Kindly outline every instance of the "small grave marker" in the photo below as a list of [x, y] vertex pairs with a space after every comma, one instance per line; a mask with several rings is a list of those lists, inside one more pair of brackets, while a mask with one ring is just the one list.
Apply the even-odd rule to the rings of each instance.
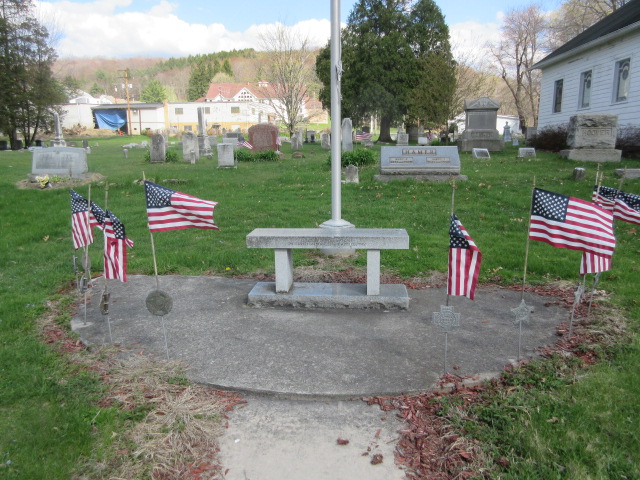
[[536, 153], [535, 148], [519, 148], [518, 151], [518, 158], [532, 157], [536, 157]]
[[472, 151], [472, 157], [475, 158], [491, 158], [490, 154], [488, 149], [480, 148], [473, 148]]

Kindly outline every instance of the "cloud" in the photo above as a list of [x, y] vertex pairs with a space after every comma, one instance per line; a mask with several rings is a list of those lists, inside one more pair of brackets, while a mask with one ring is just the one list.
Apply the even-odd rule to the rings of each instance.
[[[243, 31], [235, 32], [228, 30], [222, 23], [200, 24], [188, 23], [174, 14], [175, 5], [164, 0], [154, 5], [146, 12], [122, 11], [123, 7], [129, 6], [132, 0], [101, 0], [91, 3], [80, 4], [65, 0], [58, 2], [38, 2], [41, 14], [55, 19], [60, 38], [55, 46], [60, 57], [100, 57], [116, 58], [138, 56], [182, 56], [245, 48], [260, 48], [259, 34], [277, 23], [253, 25]], [[307, 36], [313, 46], [323, 46], [328, 41], [330, 34], [330, 20], [309, 19], [290, 26], [294, 31]]]
[[479, 64], [486, 59], [489, 54], [487, 43], [499, 41], [501, 37], [500, 29], [500, 25], [496, 23], [486, 23], [482, 24], [474, 21], [468, 21], [454, 24], [449, 26], [451, 40], [454, 57], [464, 56], [471, 61], [477, 59]]

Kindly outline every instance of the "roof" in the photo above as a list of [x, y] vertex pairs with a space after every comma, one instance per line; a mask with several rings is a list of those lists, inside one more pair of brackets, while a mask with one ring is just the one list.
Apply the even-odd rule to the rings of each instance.
[[[155, 109], [163, 107], [165, 105], [162, 103], [130, 103], [129, 108], [134, 109]], [[92, 110], [98, 110], [127, 109], [127, 104], [126, 103], [122, 104], [110, 104], [96, 105], [92, 105]]]
[[246, 89], [259, 99], [269, 98], [267, 94], [272, 92], [272, 89], [267, 84], [266, 88], [261, 86], [261, 84], [257, 83], [243, 82], [245, 83], [212, 83], [203, 99], [198, 99], [198, 101], [204, 101], [205, 98], [212, 99], [220, 95], [226, 99], [233, 99], [238, 93], [244, 89]]
[[555, 50], [539, 62], [532, 67], [533, 69], [542, 68], [553, 64], [572, 54], [577, 53], [605, 42], [633, 30], [640, 28], [640, 0], [632, 0], [607, 16], [584, 31], [562, 46]]

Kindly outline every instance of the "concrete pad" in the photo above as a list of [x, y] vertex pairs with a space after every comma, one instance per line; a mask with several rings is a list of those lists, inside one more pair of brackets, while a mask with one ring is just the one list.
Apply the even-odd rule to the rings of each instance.
[[[248, 479], [271, 480], [293, 479], [316, 480], [400, 480], [405, 478], [404, 471], [394, 464], [394, 451], [399, 435], [397, 431], [405, 426], [394, 411], [384, 412], [376, 405], [370, 406], [361, 401], [349, 401], [321, 402], [282, 400], [249, 395], [247, 405], [235, 408], [229, 415], [229, 427], [220, 441], [220, 461], [227, 473], [225, 480], [244, 480]], [[382, 463], [374, 465], [370, 462], [375, 454], [382, 455]], [[338, 445], [338, 438], [349, 441], [347, 445]]]
[[[157, 287], [154, 277], [131, 275], [127, 283], [110, 281], [111, 302], [109, 316], [114, 342], [134, 350], [165, 357], [163, 322], [166, 326], [170, 358], [184, 362], [188, 367], [187, 375], [194, 381], [240, 392], [256, 392], [294, 399], [347, 399], [365, 396], [417, 392], [431, 388], [443, 372], [444, 332], [432, 323], [432, 316], [446, 300], [446, 292], [440, 289], [409, 290], [410, 310], [255, 308], [247, 307], [247, 294], [256, 284], [255, 280], [202, 277], [165, 276], [160, 278], [160, 288], [173, 297], [173, 310], [163, 318], [150, 314], [145, 307], [146, 296]], [[451, 297], [451, 303], [461, 315], [461, 325], [448, 335], [448, 369], [462, 376], [499, 372], [507, 365], [516, 361], [518, 346], [518, 330], [511, 310], [520, 304], [520, 292], [496, 288], [478, 288], [475, 302], [462, 297]], [[569, 312], [554, 305], [546, 306], [550, 298], [526, 294], [525, 301], [535, 309], [529, 324], [523, 325], [522, 351], [525, 358], [535, 355], [535, 348], [556, 342], [555, 326], [569, 318]], [[85, 325], [83, 309], [79, 309], [72, 321], [72, 327], [87, 344], [109, 344], [108, 318], [100, 314], [99, 304], [102, 282], [100, 278], [90, 290]]]

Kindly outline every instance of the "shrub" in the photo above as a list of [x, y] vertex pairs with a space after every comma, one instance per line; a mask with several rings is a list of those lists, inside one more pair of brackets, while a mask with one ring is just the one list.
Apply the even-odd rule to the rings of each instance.
[[[168, 163], [175, 163], [179, 161], [179, 156], [176, 150], [167, 149], [165, 155], [165, 161]], [[151, 158], [150, 150], [146, 150], [144, 156], [144, 160], [146, 163], [150, 163], [150, 156]]]
[[436, 138], [435, 138], [431, 140], [429, 144], [432, 146], [442, 146], [443, 144], [440, 139]]
[[236, 158], [238, 162], [250, 162], [273, 161], [278, 161], [280, 158], [277, 152], [271, 150], [267, 150], [253, 153], [247, 150], [240, 149], [235, 152]]
[[618, 135], [616, 141], [616, 149], [622, 150], [622, 155], [627, 158], [640, 158], [640, 127], [629, 125], [625, 126], [625, 127], [618, 129]]
[[[344, 167], [351, 164], [359, 167], [374, 164], [377, 160], [376, 156], [372, 150], [361, 148], [355, 150], [350, 152], [342, 152], [341, 157], [341, 166]], [[331, 157], [329, 154], [328, 158], [327, 163], [330, 167], [331, 163]]]
[[568, 148], [567, 142], [568, 130], [568, 124], [559, 124], [557, 125], [549, 126], [542, 129], [529, 141], [530, 145], [536, 149], [557, 152]]

